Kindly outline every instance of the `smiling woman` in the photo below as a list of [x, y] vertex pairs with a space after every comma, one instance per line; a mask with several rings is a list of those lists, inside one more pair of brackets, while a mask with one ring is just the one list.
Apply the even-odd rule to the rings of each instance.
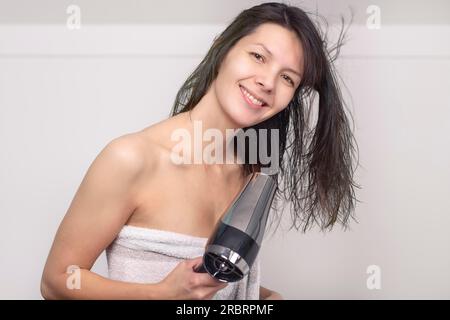
[[[303, 68], [303, 49], [300, 41], [294, 32], [274, 23], [266, 23], [259, 26], [250, 34], [244, 37], [229, 51], [220, 68], [215, 84], [216, 93], [230, 117], [237, 122], [239, 127], [248, 127], [266, 120], [283, 110], [292, 99], [296, 89], [302, 79], [298, 76]], [[248, 108], [242, 108], [242, 96], [236, 96], [238, 86], [241, 90], [244, 99], [251, 108], [259, 110], [259, 113], [248, 113]]]
[[[248, 174], [272, 165], [259, 158], [254, 163], [245, 158], [243, 163], [208, 164], [174, 163], [170, 154], [176, 143], [170, 137], [179, 128], [194, 136], [194, 121], [200, 121], [204, 130], [217, 130], [225, 138], [227, 129], [255, 129], [257, 136], [255, 143], [259, 147], [270, 144], [266, 137], [278, 136], [276, 160], [280, 165], [275, 176], [277, 183], [275, 201], [283, 196], [292, 204], [293, 227], [306, 229], [316, 221], [321, 228], [330, 228], [338, 221], [345, 225], [354, 207], [352, 169], [353, 138], [325, 40], [306, 13], [299, 8], [279, 3], [265, 3], [243, 11], [215, 40], [207, 55], [182, 86], [176, 96], [171, 117], [141, 130], [115, 139], [106, 146], [90, 166], [58, 230], [43, 273], [41, 291], [44, 298], [200, 299], [280, 299], [281, 295], [260, 285], [259, 262], [254, 263], [248, 275], [237, 283], [223, 284], [209, 275], [193, 272], [201, 262], [205, 245], [222, 215], [245, 184]], [[318, 122], [311, 139], [307, 124], [308, 107], [313, 97], [313, 91], [319, 95]], [[110, 278], [103, 278], [90, 271], [95, 259], [106, 249]], [[67, 266], [79, 266], [80, 287], [76, 290], [67, 288]], [[190, 150], [203, 149], [205, 141], [191, 139]], [[246, 156], [254, 146], [246, 145]]]
[[[291, 204], [292, 227], [305, 231], [316, 223], [322, 230], [331, 230], [337, 221], [346, 227], [353, 212], [356, 199], [354, 188], [359, 187], [353, 180], [356, 155], [356, 143], [350, 125], [333, 63], [337, 57], [345, 37], [345, 29], [341, 30], [336, 43], [328, 49], [328, 40], [303, 10], [297, 7], [279, 3], [265, 3], [242, 12], [216, 39], [203, 60], [182, 86], [177, 95], [171, 115], [190, 111], [192, 119], [217, 116], [227, 120], [228, 126], [241, 128], [245, 131], [252, 129], [278, 130], [279, 134], [279, 182], [284, 186], [277, 189], [275, 200], [286, 199]], [[309, 128], [310, 113], [316, 94], [319, 98], [317, 123], [314, 129]], [[253, 172], [254, 165], [245, 163], [242, 169], [246, 173]], [[258, 161], [257, 167], [264, 167], [263, 161]], [[249, 154], [248, 145], [245, 154]]]

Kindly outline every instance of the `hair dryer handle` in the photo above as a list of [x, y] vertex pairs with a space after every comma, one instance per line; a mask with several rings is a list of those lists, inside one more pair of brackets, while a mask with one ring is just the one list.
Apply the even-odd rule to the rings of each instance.
[[202, 262], [199, 266], [193, 267], [194, 272], [199, 273], [207, 273], [206, 269], [205, 269], [203, 261]]

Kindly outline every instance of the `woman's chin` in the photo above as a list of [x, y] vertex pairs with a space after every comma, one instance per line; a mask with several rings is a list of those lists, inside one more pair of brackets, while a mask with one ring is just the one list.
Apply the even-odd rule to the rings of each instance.
[[241, 109], [235, 109], [228, 113], [232, 121], [232, 122], [236, 124], [236, 127], [243, 128], [252, 126], [258, 123], [259, 121], [258, 122], [259, 117], [253, 113], [247, 110], [246, 111], [244, 106], [240, 106]]

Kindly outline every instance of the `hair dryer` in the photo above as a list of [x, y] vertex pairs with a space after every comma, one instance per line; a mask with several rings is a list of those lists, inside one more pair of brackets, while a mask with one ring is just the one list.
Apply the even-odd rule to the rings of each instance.
[[265, 230], [267, 219], [274, 196], [276, 187], [276, 179], [271, 175], [260, 172], [256, 172], [251, 174], [250, 178], [222, 216], [208, 240], [203, 257], [203, 263], [193, 271], [197, 272], [206, 272], [215, 278], [223, 282], [233, 282], [238, 281], [248, 274], [256, 258], [259, 251]]

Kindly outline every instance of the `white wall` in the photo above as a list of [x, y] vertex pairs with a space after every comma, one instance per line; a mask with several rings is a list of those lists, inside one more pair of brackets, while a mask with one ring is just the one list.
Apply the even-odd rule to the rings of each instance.
[[[389, 26], [375, 31], [357, 25], [351, 29], [352, 39], [343, 50], [339, 68], [351, 94], [361, 164], [356, 177], [363, 188], [357, 195], [362, 202], [355, 211], [360, 224], [353, 224], [350, 232], [337, 229], [325, 236], [315, 230], [306, 234], [282, 232], [264, 242], [262, 251], [263, 285], [277, 290], [290, 299], [333, 298], [389, 299], [396, 298], [450, 298], [450, 234], [446, 231], [450, 221], [450, 202], [448, 196], [450, 184], [449, 120], [450, 46], [450, 26]], [[0, 209], [2, 228], [0, 235], [0, 298], [40, 299], [39, 282], [43, 266], [56, 230], [87, 168], [104, 145], [114, 137], [143, 128], [168, 116], [177, 88], [200, 60], [223, 25], [156, 26], [87, 26], [75, 31], [53, 25], [2, 25], [0, 30]], [[381, 269], [381, 290], [368, 290], [366, 284], [366, 267], [377, 264]], [[105, 260], [102, 254], [93, 270], [106, 275]]]
[[[175, 24], [180, 25], [199, 24], [226, 24], [244, 9], [263, 2], [269, 2], [262, 0], [174, 0], [168, 1], [146, 0], [94, 0], [0, 0], [0, 24], [64, 24], [66, 17], [66, 9], [69, 5], [76, 4], [81, 8], [82, 16], [82, 23], [87, 24], [115, 25], [140, 24]], [[354, 8], [354, 21], [358, 24], [365, 24], [367, 17], [366, 8], [371, 5], [376, 5], [381, 8], [383, 25], [413, 24], [426, 25], [448, 24], [450, 20], [450, 3], [446, 0], [375, 0], [282, 0], [277, 1], [299, 6], [303, 9], [312, 12], [318, 12], [332, 22], [338, 22], [340, 13], [348, 14], [350, 7]]]

